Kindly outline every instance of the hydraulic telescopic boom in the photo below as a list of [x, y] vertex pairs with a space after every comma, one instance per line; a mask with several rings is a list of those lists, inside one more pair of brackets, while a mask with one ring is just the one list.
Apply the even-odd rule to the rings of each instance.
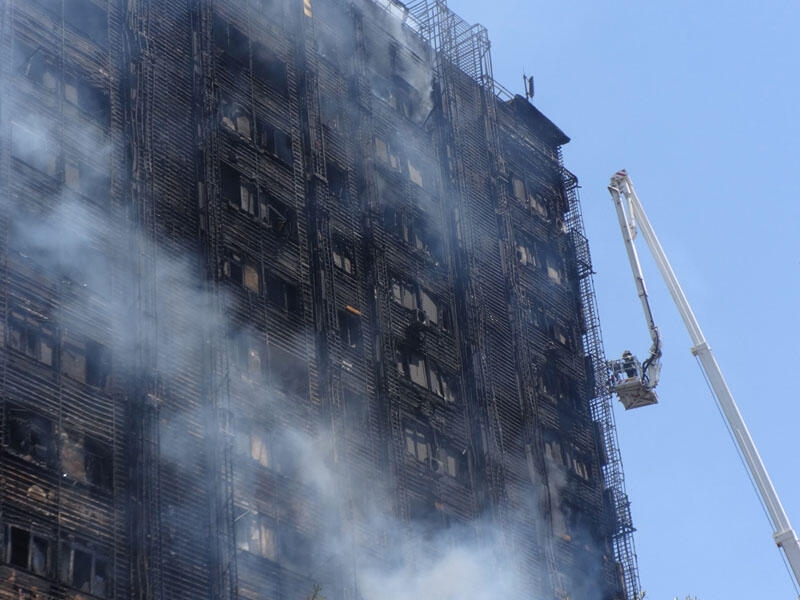
[[[800, 544], [764, 465], [709, 345], [706, 340], [637, 196], [630, 178], [623, 169], [612, 177], [608, 188], [620, 215], [623, 199], [627, 202], [628, 212], [626, 219], [629, 229], [637, 222], [641, 232], [678, 309], [693, 343], [691, 351], [698, 359], [731, 430], [751, 476], [768, 513], [774, 531], [773, 537], [777, 545], [783, 550], [797, 586], [800, 587]], [[634, 277], [641, 277], [641, 272], [634, 269]], [[632, 246], [632, 240], [625, 239], [627, 245]]]

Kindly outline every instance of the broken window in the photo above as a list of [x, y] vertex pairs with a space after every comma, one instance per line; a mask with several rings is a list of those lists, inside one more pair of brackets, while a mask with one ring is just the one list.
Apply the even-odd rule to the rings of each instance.
[[31, 571], [35, 574], [48, 576], [51, 571], [51, 556], [50, 552], [51, 544], [50, 540], [45, 537], [33, 533], [29, 530], [15, 526], [8, 525], [4, 527], [6, 544], [5, 553], [5, 562], [10, 565]]
[[249, 180], [236, 170], [228, 165], [223, 163], [220, 168], [221, 184], [221, 191], [222, 199], [230, 205], [247, 213], [253, 216], [258, 216], [259, 210], [256, 188], [253, 182]]
[[308, 391], [308, 366], [306, 361], [287, 352], [275, 346], [270, 346], [269, 351], [270, 357], [270, 379], [275, 387], [287, 393], [305, 396]]
[[17, 74], [52, 92], [56, 91], [58, 84], [57, 69], [55, 59], [44, 51], [41, 46], [35, 47], [30, 46], [15, 38], [14, 43], [14, 69]]
[[408, 309], [418, 309], [418, 303], [416, 287], [412, 284], [396, 280], [392, 284], [392, 295], [395, 302]]
[[264, 212], [262, 219], [265, 224], [275, 233], [280, 236], [290, 238], [294, 238], [296, 231], [296, 214], [295, 209], [264, 192], [262, 195], [261, 206]]
[[351, 275], [355, 274], [355, 263], [352, 248], [341, 239], [335, 239], [332, 245], [332, 254], [334, 266], [339, 269]]
[[260, 270], [258, 266], [252, 262], [247, 260], [239, 253], [232, 252], [226, 261], [223, 266], [223, 272], [226, 277], [248, 290], [256, 294], [260, 293]]
[[112, 454], [110, 446], [87, 436], [74, 432], [61, 432], [61, 466], [65, 476], [69, 476], [76, 480], [97, 486], [105, 490], [110, 490], [112, 486]]
[[417, 422], [410, 422], [405, 425], [404, 432], [406, 453], [412, 456], [419, 461], [428, 464], [432, 454], [432, 436], [430, 430], [425, 426]]
[[76, 340], [70, 340], [63, 343], [60, 357], [61, 359], [61, 372], [68, 377], [83, 383], [89, 383], [87, 376], [88, 371], [87, 350], [87, 343]]
[[30, 357], [49, 366], [53, 366], [53, 354], [54, 350], [53, 331], [47, 326], [40, 323], [30, 315], [19, 311], [11, 311], [8, 318], [8, 347], [21, 352]]
[[455, 386], [449, 376], [448, 376], [436, 366], [431, 365], [429, 369], [430, 390], [447, 402], [455, 402], [456, 400]]
[[266, 558], [273, 561], [277, 559], [276, 544], [276, 530], [274, 521], [268, 517], [243, 509], [237, 508], [237, 511], [244, 513], [237, 517], [235, 532], [237, 549]]
[[90, 0], [64, 0], [64, 22], [71, 26], [95, 42], [102, 45], [106, 45], [108, 40], [108, 18], [105, 10]]
[[435, 455], [430, 466], [435, 473], [450, 475], [452, 477], [458, 477], [460, 473], [462, 460], [462, 456], [441, 440], [437, 440]]
[[285, 63], [279, 60], [263, 45], [256, 43], [253, 47], [253, 77], [264, 82], [272, 89], [281, 95], [286, 96], [288, 92], [288, 84], [287, 67]]
[[64, 82], [64, 97], [67, 102], [75, 107], [84, 115], [102, 125], [107, 124], [110, 118], [110, 106], [109, 97], [106, 91], [96, 87], [77, 77], [73, 76], [67, 76]]
[[250, 56], [250, 48], [249, 40], [240, 29], [233, 25], [214, 15], [213, 30], [214, 43], [217, 48], [241, 67], [249, 66]]
[[267, 297], [270, 303], [282, 311], [298, 315], [301, 311], [301, 306], [299, 292], [297, 286], [272, 273], [268, 273], [265, 280]]
[[42, 173], [49, 176], [55, 176], [57, 167], [57, 154], [43, 132], [36, 132], [12, 121], [11, 126], [11, 156]]
[[364, 427], [367, 427], [369, 423], [369, 399], [366, 394], [344, 386], [342, 392], [345, 416], [350, 426], [356, 431], [362, 431]]
[[340, 168], [332, 163], [328, 163], [326, 167], [329, 192], [334, 199], [340, 202], [345, 202], [348, 198], [348, 186], [347, 171]]
[[361, 320], [359, 315], [349, 310], [339, 311], [339, 316], [340, 338], [344, 347], [355, 350], [361, 350], [363, 344], [361, 330]]
[[61, 581], [67, 585], [84, 592], [103, 597], [110, 596], [112, 589], [109, 579], [110, 571], [108, 562], [104, 555], [91, 549], [85, 544], [78, 542], [62, 542], [59, 558], [59, 571]]
[[85, 473], [87, 482], [107, 490], [111, 490], [113, 478], [112, 469], [113, 464], [111, 448], [107, 445], [85, 436], [84, 440], [85, 456], [84, 460], [85, 464]]
[[516, 248], [516, 257], [520, 265], [534, 266], [536, 265], [535, 244], [533, 240], [527, 237], [522, 237], [517, 241]]
[[406, 356], [404, 362], [403, 366], [405, 374], [411, 381], [421, 386], [426, 388], [428, 387], [427, 376], [427, 368], [426, 359], [421, 355], [412, 353]]
[[561, 284], [563, 280], [562, 273], [562, 263], [560, 259], [551, 253], [546, 259], [546, 267], [548, 276], [550, 280], [557, 284]]
[[251, 119], [247, 111], [230, 99], [225, 98], [220, 101], [220, 119], [224, 127], [239, 134], [249, 140], [252, 139], [252, 134]]
[[421, 287], [419, 292], [420, 298], [420, 307], [425, 314], [425, 320], [434, 325], [438, 325], [441, 321], [442, 311], [439, 304], [433, 296]]
[[293, 163], [293, 156], [292, 139], [291, 135], [280, 129], [270, 124], [260, 121], [258, 129], [258, 142], [261, 148], [277, 159], [278, 161], [287, 166], [291, 167]]
[[238, 359], [241, 375], [245, 378], [252, 381], [260, 379], [262, 377], [266, 363], [265, 352], [265, 348], [263, 344], [243, 334], [239, 340], [238, 348], [239, 352]]
[[249, 455], [251, 459], [263, 466], [269, 468], [271, 465], [268, 438], [266, 432], [258, 430], [255, 426], [251, 428], [249, 436]]
[[375, 153], [380, 162], [395, 171], [401, 171], [401, 166], [399, 157], [387, 143], [382, 139], [378, 137], [375, 137]]
[[7, 409], [6, 424], [6, 442], [8, 450], [26, 460], [46, 466], [53, 466], [55, 462], [55, 444], [53, 424], [50, 420], [26, 410], [8, 405]]

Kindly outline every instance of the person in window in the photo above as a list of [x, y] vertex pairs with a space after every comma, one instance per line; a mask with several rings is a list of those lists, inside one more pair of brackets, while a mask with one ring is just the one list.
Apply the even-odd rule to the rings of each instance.
[[622, 357], [622, 368], [628, 378], [637, 377], [637, 371], [635, 359], [631, 352], [628, 350], [624, 350]]

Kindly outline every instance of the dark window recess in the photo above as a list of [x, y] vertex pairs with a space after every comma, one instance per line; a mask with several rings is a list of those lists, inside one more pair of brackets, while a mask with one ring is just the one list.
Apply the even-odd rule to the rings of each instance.
[[101, 124], [107, 124], [110, 118], [110, 111], [109, 96], [105, 91], [93, 86], [79, 78], [70, 76], [65, 78], [64, 87], [64, 97], [66, 101], [76, 107], [85, 115]]
[[49, 176], [55, 176], [57, 167], [57, 153], [42, 131], [34, 131], [16, 123], [11, 122], [11, 153], [12, 157], [24, 163], [40, 172]]
[[296, 213], [293, 208], [262, 191], [262, 197], [260, 205], [264, 213], [261, 217], [263, 222], [275, 233], [280, 236], [288, 238], [294, 238], [296, 233]]
[[232, 59], [242, 67], [248, 66], [250, 57], [250, 46], [249, 39], [235, 26], [226, 22], [215, 14], [213, 25], [213, 33], [215, 46], [226, 55]]
[[444, 512], [444, 505], [430, 498], [421, 499], [417, 498], [411, 498], [409, 506], [409, 516], [410, 520], [419, 525], [422, 530], [422, 534], [425, 539], [431, 538], [435, 530], [448, 527], [450, 522], [448, 515]]
[[270, 303], [274, 306], [285, 312], [296, 314], [300, 313], [302, 307], [297, 286], [288, 282], [280, 277], [271, 273], [268, 273], [265, 280], [267, 297]]
[[406, 424], [404, 431], [406, 453], [413, 457], [420, 462], [429, 465], [432, 457], [433, 447], [433, 437], [430, 429], [417, 422], [411, 422]]
[[82, 592], [86, 592], [101, 597], [107, 597], [111, 595], [112, 589], [109, 579], [110, 572], [108, 563], [105, 556], [79, 543], [72, 543], [62, 542], [59, 557], [59, 575], [61, 582]]
[[354, 390], [345, 386], [342, 391], [345, 417], [349, 425], [353, 427], [353, 431], [363, 431], [363, 428], [369, 426], [369, 399], [366, 394]]
[[249, 140], [252, 139], [252, 121], [247, 111], [243, 108], [231, 100], [227, 99], [222, 99], [220, 103], [220, 118], [222, 125], [228, 129], [237, 133]]
[[288, 94], [288, 80], [286, 64], [274, 57], [263, 45], [256, 43], [253, 48], [253, 78], [264, 81], [271, 89], [284, 96]]
[[230, 205], [244, 211], [253, 216], [258, 216], [258, 201], [255, 185], [236, 170], [228, 165], [223, 163], [220, 168], [221, 186], [221, 193], [222, 199]]
[[334, 239], [332, 246], [332, 255], [334, 266], [339, 269], [351, 275], [355, 274], [355, 264], [354, 253], [351, 247], [347, 243], [340, 239]]
[[53, 365], [54, 356], [53, 333], [50, 328], [21, 312], [12, 311], [8, 318], [7, 330], [8, 347], [21, 352], [30, 357], [49, 366]]
[[308, 393], [308, 366], [305, 360], [290, 354], [275, 346], [271, 346], [269, 350], [270, 370], [270, 379], [272, 384], [277, 388], [287, 393], [304, 396]]
[[68, 24], [82, 33], [90, 39], [99, 44], [104, 45], [108, 43], [108, 23], [107, 14], [105, 10], [90, 0], [64, 0], [64, 21]]
[[46, 538], [32, 533], [25, 529], [14, 526], [5, 526], [5, 533], [6, 546], [5, 551], [5, 562], [10, 565], [31, 571], [38, 575], [49, 575], [51, 571], [51, 561], [50, 552], [51, 542]]
[[50, 91], [56, 91], [58, 84], [58, 71], [55, 65], [55, 59], [44, 51], [41, 46], [37, 47], [30, 46], [15, 38], [13, 51], [14, 71], [17, 75], [24, 77]]
[[361, 329], [361, 319], [358, 315], [348, 310], [339, 311], [339, 316], [340, 338], [344, 347], [355, 350], [361, 350], [363, 345]]
[[299, 569], [308, 569], [313, 564], [312, 549], [312, 545], [310, 539], [296, 530], [284, 524], [279, 531], [279, 546], [280, 562], [292, 568]]
[[105, 387], [110, 371], [110, 356], [105, 346], [93, 341], [81, 342], [72, 340], [62, 344], [61, 361], [61, 370], [64, 375], [86, 384], [97, 387]]
[[332, 163], [328, 163], [326, 167], [329, 192], [333, 198], [340, 202], [346, 202], [349, 196], [348, 191], [348, 182], [347, 171], [340, 168]]
[[226, 277], [237, 284], [254, 293], [260, 293], [261, 289], [260, 284], [260, 268], [252, 262], [245, 259], [241, 254], [235, 253], [231, 253], [230, 257], [226, 260], [223, 266], [223, 272]]
[[258, 142], [261, 147], [283, 164], [287, 166], [292, 166], [293, 161], [292, 140], [291, 136], [287, 133], [278, 128], [266, 123], [260, 122], [258, 130]]
[[43, 417], [22, 409], [8, 406], [6, 419], [6, 442], [8, 450], [29, 461], [52, 467], [55, 463], [55, 446], [54, 429], [51, 421]]

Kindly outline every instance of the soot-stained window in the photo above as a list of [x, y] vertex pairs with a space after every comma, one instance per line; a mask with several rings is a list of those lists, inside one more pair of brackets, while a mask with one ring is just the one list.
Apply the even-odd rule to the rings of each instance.
[[29, 313], [19, 310], [12, 310], [8, 316], [7, 331], [7, 339], [8, 347], [18, 351], [48, 366], [52, 366], [54, 362], [54, 336], [52, 328]]
[[267, 298], [271, 305], [283, 312], [291, 314], [299, 314], [302, 308], [299, 291], [297, 285], [289, 282], [281, 277], [273, 273], [267, 273], [265, 278]]
[[351, 275], [355, 274], [355, 261], [353, 247], [342, 239], [337, 237], [333, 239], [332, 248], [332, 258], [335, 267]]
[[59, 555], [59, 577], [61, 582], [82, 592], [86, 592], [96, 596], [105, 597], [110, 597], [113, 588], [110, 581], [110, 566], [106, 554], [92, 548], [87, 544], [80, 541], [62, 542]]
[[236, 544], [238, 549], [273, 561], [277, 560], [277, 547], [276, 524], [271, 518], [237, 507], [236, 528], [235, 527]]
[[281, 349], [274, 345], [269, 347], [269, 361], [270, 381], [274, 387], [287, 393], [299, 396], [306, 396], [308, 392], [308, 365], [305, 360]]
[[293, 163], [293, 157], [292, 138], [290, 134], [275, 126], [261, 120], [258, 124], [258, 129], [257, 133], [259, 146], [269, 154], [275, 158], [282, 164], [290, 168]]
[[283, 96], [288, 95], [288, 82], [287, 67], [285, 63], [279, 60], [263, 45], [256, 43], [253, 46], [253, 77], [264, 82], [274, 91]]
[[225, 21], [217, 15], [214, 15], [213, 28], [213, 35], [216, 48], [226, 56], [243, 68], [249, 67], [250, 55], [250, 44], [249, 40], [241, 30], [235, 26]]
[[72, 379], [93, 386], [102, 388], [106, 385], [110, 370], [111, 358], [107, 349], [101, 344], [90, 340], [84, 341], [71, 338], [66, 338], [62, 344], [60, 356], [61, 361], [61, 372]]
[[358, 350], [362, 349], [363, 343], [361, 329], [361, 322], [360, 315], [352, 312], [352, 308], [347, 310], [340, 310], [338, 314], [339, 318], [340, 338], [345, 349]]
[[13, 58], [14, 72], [18, 75], [26, 78], [32, 82], [52, 92], [56, 91], [59, 83], [58, 70], [56, 66], [56, 59], [44, 51], [41, 46], [35, 46], [27, 44], [18, 39], [14, 39]]
[[52, 542], [49, 538], [38, 534], [29, 529], [7, 524], [4, 528], [6, 545], [4, 555], [4, 559], [7, 564], [30, 571], [37, 575], [49, 576], [52, 572], [52, 556], [51, 552]]
[[106, 444], [87, 436], [74, 432], [61, 432], [60, 459], [61, 466], [64, 475], [78, 481], [96, 486], [104, 490], [111, 490], [113, 478], [112, 467], [113, 463], [111, 447]]
[[55, 440], [53, 423], [49, 419], [13, 405], [6, 405], [6, 446], [9, 451], [25, 460], [45, 466], [55, 466]]
[[75, 107], [86, 117], [102, 125], [108, 124], [110, 117], [110, 105], [108, 93], [104, 90], [99, 88], [76, 76], [65, 76], [64, 83], [64, 98], [71, 105]]
[[220, 101], [220, 120], [222, 125], [229, 130], [237, 133], [248, 140], [252, 139], [252, 120], [247, 110], [229, 98], [223, 97]]
[[349, 196], [348, 191], [348, 172], [332, 163], [327, 163], [326, 167], [328, 184], [328, 189], [332, 197], [339, 202], [346, 202]]
[[223, 274], [233, 282], [251, 292], [258, 294], [261, 290], [261, 285], [260, 268], [257, 263], [248, 259], [240, 253], [231, 251], [228, 258], [223, 265]]

